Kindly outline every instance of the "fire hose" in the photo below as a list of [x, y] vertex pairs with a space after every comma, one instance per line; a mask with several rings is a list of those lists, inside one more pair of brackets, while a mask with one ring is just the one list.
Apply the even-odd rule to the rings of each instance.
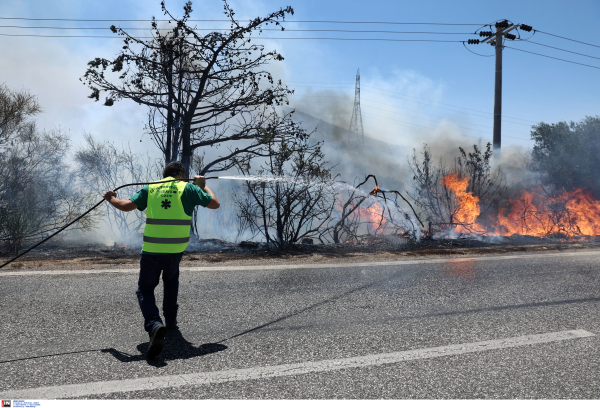
[[[30, 248], [21, 253], [0, 266], [0, 269], [14, 261], [27, 253], [50, 239], [66, 229], [81, 219], [106, 201], [103, 199], [77, 218], [66, 225], [54, 233]], [[123, 185], [116, 188], [111, 191], [116, 191], [122, 188], [132, 186], [143, 185], [158, 184], [162, 184], [172, 182], [171, 180], [167, 181], [160, 181], [141, 183], [132, 183]], [[179, 179], [176, 181], [184, 181], [189, 182], [195, 179]], [[205, 180], [214, 179], [218, 179], [218, 177], [206, 177]]]

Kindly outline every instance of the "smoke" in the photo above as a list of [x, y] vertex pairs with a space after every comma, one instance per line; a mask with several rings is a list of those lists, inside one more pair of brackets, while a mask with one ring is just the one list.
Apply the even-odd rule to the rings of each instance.
[[[442, 87], [413, 73], [403, 74], [398, 73], [387, 84], [378, 79], [361, 91], [361, 95], [369, 95], [365, 104], [361, 99], [361, 106], [365, 136], [364, 145], [360, 146], [354, 143], [355, 136], [349, 130], [354, 104], [354, 93], [341, 90], [316, 90], [311, 88], [299, 95], [295, 95], [291, 100], [292, 107], [296, 109], [295, 120], [302, 122], [304, 128], [309, 131], [316, 130], [313, 136], [315, 141], [323, 141], [326, 158], [331, 164], [336, 165], [335, 173], [341, 173], [341, 178], [349, 182], [368, 174], [375, 174], [384, 188], [399, 189], [412, 177], [408, 164], [415, 148], [419, 153], [426, 144], [437, 160], [441, 159], [451, 164], [459, 154], [459, 146], [469, 151], [474, 143], [485, 149], [480, 139], [464, 134], [458, 126], [447, 118], [436, 121], [419, 122], [422, 126], [411, 126], [409, 120], [414, 120], [404, 116], [403, 106], [413, 111], [420, 109], [414, 100], [396, 101], [397, 109], [391, 111], [388, 105], [393, 104], [393, 94], [375, 93], [368, 91], [382, 89], [403, 91], [408, 94], [435, 100], [439, 99]], [[383, 108], [376, 110], [377, 105]]]
[[[348, 92], [337, 90], [317, 90], [310, 88], [299, 96], [294, 96], [291, 100], [292, 107], [301, 112], [305, 113], [337, 127], [339, 130], [348, 129], [352, 115], [354, 95]], [[348, 140], [341, 140], [342, 132], [333, 129], [335, 133], [331, 135], [334, 140], [346, 142]]]
[[530, 163], [530, 150], [520, 146], [508, 146], [502, 148], [500, 159], [495, 162], [495, 165], [499, 166], [504, 174], [510, 190], [514, 191], [526, 189], [540, 184], [540, 174], [529, 169]]
[[[364, 146], [357, 146], [353, 144], [354, 135], [348, 131], [352, 115], [354, 95], [340, 90], [316, 90], [310, 89], [301, 95], [294, 97], [292, 106], [296, 109], [295, 119], [301, 122], [308, 131], [316, 130], [313, 136], [315, 141], [325, 141], [324, 149], [327, 161], [337, 166], [335, 172], [341, 172], [344, 179], [349, 181], [364, 174], [372, 174], [393, 184], [384, 186], [392, 189], [409, 180], [412, 176], [406, 161], [411, 160], [414, 150], [419, 158], [424, 146], [428, 148], [435, 163], [441, 161], [447, 165], [452, 166], [460, 155], [459, 146], [468, 152], [473, 150], [473, 146], [477, 146], [479, 150], [484, 151], [489, 140], [479, 135], [468, 134], [450, 118], [444, 118], [428, 122], [427, 127], [411, 128], [402, 123], [370, 120], [369, 115], [363, 115], [365, 138]], [[525, 147], [511, 145], [503, 147], [500, 160], [493, 160], [494, 166], [500, 166], [506, 177], [509, 187], [522, 188], [537, 182], [538, 175], [528, 169], [530, 153]], [[431, 83], [413, 87], [417, 89], [432, 89]], [[437, 98], [439, 91], [433, 89], [430, 99]], [[378, 84], [380, 88], [386, 85]]]

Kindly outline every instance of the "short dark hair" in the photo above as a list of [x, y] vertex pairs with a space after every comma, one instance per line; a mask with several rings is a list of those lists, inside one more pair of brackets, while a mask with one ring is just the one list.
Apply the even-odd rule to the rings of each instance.
[[185, 176], [186, 169], [184, 165], [180, 162], [175, 161], [166, 165], [166, 166], [163, 171], [163, 178], [169, 177], [173, 177], [176, 178], [182, 172]]

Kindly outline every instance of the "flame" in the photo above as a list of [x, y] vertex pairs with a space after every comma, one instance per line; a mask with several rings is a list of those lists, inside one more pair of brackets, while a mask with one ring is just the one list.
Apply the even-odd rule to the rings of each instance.
[[480, 214], [479, 198], [474, 196], [471, 192], [466, 192], [469, 182], [469, 177], [461, 178], [456, 173], [452, 173], [442, 178], [442, 183], [447, 189], [453, 193], [454, 197], [454, 202], [456, 209], [452, 217], [452, 222], [460, 224], [456, 226], [455, 231], [461, 233], [468, 233], [473, 229], [482, 229], [476, 222]]
[[548, 198], [532, 192], [522, 191], [519, 197], [509, 201], [510, 208], [501, 210], [497, 217], [498, 228], [497, 232], [503, 235], [524, 234], [540, 237], [557, 234], [561, 234], [571, 238], [575, 236], [586, 235], [600, 235], [600, 202], [592, 197], [591, 192], [578, 189], [568, 192], [564, 191], [558, 197]]
[[508, 200], [506, 207], [500, 209], [497, 215], [491, 216], [485, 223], [490, 226], [486, 229], [477, 221], [480, 216], [479, 198], [467, 191], [469, 181], [468, 177], [460, 178], [457, 174], [453, 173], [444, 177], [441, 182], [453, 195], [455, 209], [452, 222], [458, 224], [452, 229], [458, 233], [468, 233], [486, 231], [490, 234], [507, 236], [517, 234], [544, 237], [555, 235], [561, 235], [571, 239], [581, 235], [591, 236], [600, 235], [600, 202], [591, 196], [591, 192], [580, 189], [569, 191], [564, 191], [556, 197], [547, 197], [535, 191], [521, 191], [517, 197]]
[[[382, 216], [384, 209], [382, 205], [378, 203], [374, 203], [368, 207], [364, 208], [359, 208], [357, 211], [361, 219], [362, 220], [366, 220], [371, 228], [376, 229], [381, 225], [382, 221]], [[385, 219], [383, 222], [385, 223]]]

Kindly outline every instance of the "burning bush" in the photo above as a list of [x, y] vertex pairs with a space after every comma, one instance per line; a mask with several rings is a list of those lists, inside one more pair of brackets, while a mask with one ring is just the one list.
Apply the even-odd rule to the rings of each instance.
[[476, 221], [480, 216], [484, 216], [497, 211], [498, 205], [506, 190], [506, 181], [500, 169], [492, 170], [490, 160], [492, 155], [490, 142], [483, 153], [477, 145], [473, 145], [473, 152], [468, 153], [459, 147], [460, 156], [456, 158], [454, 165], [450, 167], [441, 160], [437, 165], [432, 163], [431, 154], [426, 144], [423, 149], [420, 162], [415, 149], [409, 166], [413, 173], [411, 197], [415, 203], [421, 219], [425, 219], [429, 224], [429, 228], [446, 230], [459, 224], [459, 228], [452, 228], [458, 232], [469, 234], [483, 229]]
[[430, 233], [437, 231], [468, 235], [530, 235], [540, 237], [561, 237], [569, 239], [581, 239], [587, 236], [597, 236], [600, 232], [600, 202], [594, 198], [591, 191], [582, 189], [553, 191], [545, 189], [539, 185], [531, 187], [527, 190], [522, 190], [513, 196], [500, 200], [495, 201], [494, 211], [482, 212], [481, 207], [482, 198], [472, 191], [475, 184], [470, 177], [464, 176], [459, 167], [455, 167], [452, 172], [444, 175], [445, 167], [439, 166], [435, 173], [440, 179], [436, 190], [433, 185], [428, 192], [426, 203], [443, 204], [433, 208], [441, 215], [430, 224], [439, 228], [430, 228]]
[[[368, 237], [383, 234], [401, 235], [410, 239], [419, 239], [423, 225], [411, 204], [400, 192], [393, 190], [381, 190], [374, 175], [367, 175], [364, 181], [354, 187], [344, 184], [347, 188], [338, 191], [336, 208], [337, 216], [332, 219], [332, 223], [325, 232], [334, 243], [347, 242], [359, 242], [361, 226], [365, 226], [362, 230]], [[374, 189], [368, 194], [362, 193], [359, 188], [372, 178], [376, 185]], [[397, 202], [399, 197], [412, 209], [412, 215], [402, 206]]]
[[569, 192], [565, 191], [548, 196], [542, 188], [538, 186], [537, 191], [522, 191], [519, 197], [509, 199], [505, 208], [501, 208], [495, 222], [495, 233], [502, 235], [525, 234], [541, 237], [550, 236], [561, 236], [571, 239], [584, 236], [595, 236], [600, 234], [600, 202], [593, 197], [591, 192], [578, 189]]

